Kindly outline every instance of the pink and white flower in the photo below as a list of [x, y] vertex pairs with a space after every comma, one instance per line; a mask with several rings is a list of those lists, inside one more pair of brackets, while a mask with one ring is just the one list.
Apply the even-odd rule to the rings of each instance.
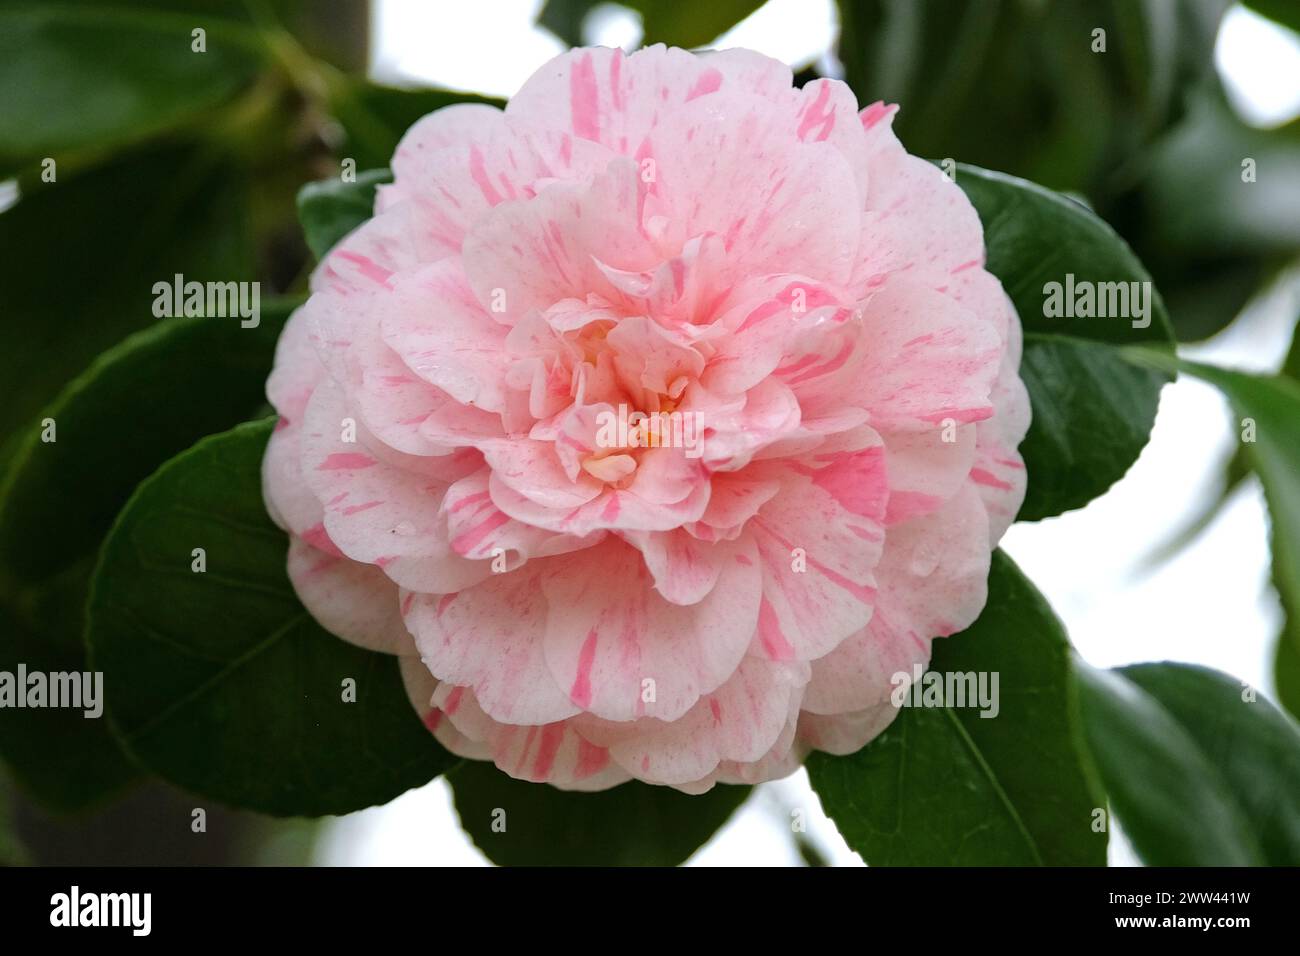
[[[891, 130], [892, 105], [861, 109], [844, 83], [820, 79], [797, 90], [785, 65], [741, 49], [703, 55], [655, 46], [629, 56], [611, 49], [576, 49], [543, 66], [504, 110], [457, 104], [423, 118], [402, 139], [370, 220], [337, 245], [316, 270], [310, 299], [285, 328], [267, 393], [281, 416], [264, 461], [269, 510], [292, 537], [288, 571], [304, 604], [329, 631], [363, 646], [400, 655], [412, 702], [443, 746], [524, 779], [595, 790], [634, 778], [696, 792], [720, 782], [756, 782], [791, 773], [810, 749], [851, 753], [891, 722], [890, 676], [929, 659], [932, 638], [965, 629], [983, 608], [991, 551], [1021, 505], [1026, 479], [1017, 447], [1029, 423], [1017, 318], [998, 281], [985, 270], [981, 223], [961, 190], [932, 165], [906, 153]], [[644, 413], [689, 411], [705, 426], [699, 454], [653, 442], [618, 448], [597, 440], [600, 415], [624, 406]]]

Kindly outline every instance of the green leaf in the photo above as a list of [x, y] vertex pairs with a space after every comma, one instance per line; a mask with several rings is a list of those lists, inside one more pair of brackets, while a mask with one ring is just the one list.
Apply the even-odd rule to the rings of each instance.
[[1136, 665], [1113, 671], [1078, 668], [1087, 737], [1114, 810], [1137, 852], [1148, 865], [1300, 865], [1300, 731], [1262, 696], [1245, 694], [1241, 683], [1222, 673], [1191, 665], [1162, 663]]
[[[57, 183], [32, 185], [16, 205], [0, 214], [0, 284], [6, 300], [0, 315], [0, 336], [23, 347], [0, 349], [0, 381], [5, 382], [5, 401], [0, 406], [0, 441], [22, 428], [39, 428], [38, 414], [70, 378], [84, 370], [91, 360], [130, 333], [155, 322], [153, 285], [182, 273], [187, 281], [231, 281], [252, 279], [244, 176], [218, 156], [191, 147], [170, 147], [125, 157], [80, 175], [60, 172]], [[145, 428], [143, 422], [122, 422], [121, 428]]]
[[[1173, 376], [1162, 370], [1134, 366], [1123, 359], [1117, 346], [1128, 344], [1172, 345], [1172, 335], [1161, 299], [1142, 265], [1112, 229], [1078, 203], [1023, 180], [963, 165], [956, 176], [984, 223], [988, 270], [999, 278], [1017, 310], [1026, 336], [1020, 373], [1030, 393], [1033, 421], [1020, 450], [1026, 461], [1028, 488], [1019, 518], [1032, 521], [1083, 506], [1101, 494], [1126, 473], [1147, 442], [1156, 413], [1160, 389]], [[1068, 275], [1077, 290], [1084, 281], [1101, 290], [1103, 283], [1134, 283], [1150, 292], [1146, 319], [1118, 317], [1050, 317], [1045, 315], [1048, 283], [1060, 283], [1064, 300]], [[1142, 328], [1134, 328], [1134, 321], [1150, 323]]]
[[[0, 166], [15, 168], [18, 164], [82, 149], [117, 146], [138, 141], [205, 117], [251, 81], [264, 61], [253, 34], [196, 17], [146, 11], [30, 4], [0, 7], [0, 87], [6, 91], [4, 111], [0, 111]], [[191, 31], [198, 26], [207, 29], [206, 52], [193, 52]]]
[[247, 420], [263, 405], [265, 382], [271, 368], [275, 344], [293, 303], [274, 300], [262, 306], [257, 327], [244, 328], [240, 317], [183, 319], [160, 323], [132, 336], [99, 357], [87, 371], [70, 383], [41, 416], [55, 422], [57, 441], [46, 442], [38, 425], [24, 431], [0, 490], [0, 566], [7, 577], [25, 584], [40, 580], [93, 553], [136, 486], [166, 460], [205, 436]]
[[405, 89], [360, 81], [352, 77], [336, 77], [331, 90], [330, 108], [343, 129], [345, 138], [336, 151], [340, 156], [354, 159], [360, 169], [389, 165], [400, 139], [417, 120], [441, 108], [460, 103], [478, 103], [504, 108], [504, 101], [475, 94], [436, 88]]
[[339, 240], [373, 216], [376, 186], [393, 181], [391, 173], [388, 169], [376, 169], [358, 173], [354, 182], [347, 182], [334, 178], [304, 185], [298, 193], [297, 202], [299, 216], [308, 245], [319, 261]]
[[595, 793], [573, 792], [511, 778], [486, 761], [468, 761], [448, 774], [462, 826], [485, 855], [501, 866], [674, 866], [685, 861], [719, 829], [749, 794], [750, 787], [719, 785], [702, 795], [691, 796], [664, 786], [653, 786], [634, 781]]
[[[0, 753], [15, 779], [39, 802], [54, 810], [68, 812], [100, 804], [139, 777], [139, 771], [118, 745], [104, 717], [86, 718], [82, 709], [42, 707], [4, 710], [0, 723]], [[72, 568], [26, 593], [27, 614], [8, 602], [0, 605], [0, 671], [17, 674], [20, 663], [30, 673], [75, 673], [87, 671], [85, 651], [81, 641], [86, 596], [93, 560], [89, 557]]]
[[29, 864], [28, 852], [17, 834], [13, 821], [13, 803], [8, 776], [0, 766], [0, 867], [13, 867]]
[[1258, 13], [1293, 31], [1300, 32], [1300, 8], [1291, 0], [1244, 0], [1246, 6]]
[[[380, 803], [425, 782], [455, 762], [426, 732], [406, 699], [395, 658], [360, 649], [324, 632], [298, 601], [285, 572], [287, 537], [269, 521], [261, 493], [260, 464], [272, 421], [244, 425], [205, 440], [166, 464], [138, 488], [105, 542], [92, 586], [87, 633], [93, 667], [104, 672], [109, 719], [127, 750], [144, 766], [182, 787], [229, 804], [277, 815], [339, 814]], [[206, 572], [191, 571], [193, 548], [206, 550]], [[343, 701], [342, 681], [356, 680], [356, 703]]]
[[1278, 638], [1275, 650], [1274, 667], [1274, 679], [1279, 701], [1292, 716], [1300, 719], [1300, 649], [1300, 636], [1285, 630]]
[[1094, 810], [1102, 803], [1088, 771], [1072, 687], [1070, 649], [1062, 626], [1044, 599], [1000, 550], [993, 555], [987, 606], [979, 618], [966, 632], [935, 641], [932, 672], [998, 674], [998, 714], [985, 718], [976, 707], [906, 707], [887, 730], [854, 755], [838, 757], [816, 752], [807, 763], [812, 784], [847, 843], [871, 865], [1105, 865], [1106, 835], [1094, 831]]
[[[1215, 41], [1230, 0], [1054, 0], [1050, 3], [1009, 2], [959, 3], [952, 0], [840, 0], [841, 32], [838, 50], [847, 81], [863, 104], [880, 99], [901, 104], [893, 126], [910, 152], [935, 158], [947, 157], [1024, 177], [1053, 189], [1085, 194], [1092, 206], [1128, 240], [1157, 281], [1180, 339], [1201, 338], [1225, 326], [1280, 262], [1256, 249], [1223, 250], [1227, 239], [1294, 228], [1294, 162], [1282, 162], [1285, 148], [1274, 131], [1250, 131], [1225, 108], [1221, 123], [1207, 123], [1203, 102], [1227, 103], [1214, 66]], [[1258, 184], [1241, 185], [1241, 160], [1263, 154]], [[1094, 30], [1104, 30], [1105, 51], [1094, 51]], [[1205, 228], [1211, 218], [1227, 225]]]
[[[764, 0], [714, 0], [708, 3], [682, 3], [677, 0], [627, 0], [623, 5], [639, 13], [643, 23], [642, 45], [661, 43], [689, 49], [703, 46], [714, 40], [762, 6]], [[547, 0], [538, 17], [538, 23], [572, 46], [583, 45], [582, 25], [589, 12], [599, 4], [601, 0]]]
[[[1135, 3], [1130, 0], [1055, 0], [1051, 3], [958, 3], [951, 0], [841, 0], [838, 52], [847, 81], [864, 105], [878, 99], [901, 104], [894, 125], [903, 143], [917, 156], [948, 157], [1028, 178], [1056, 189], [1082, 191], [1095, 201], [1109, 198], [1149, 142], [1178, 118], [1185, 93], [1215, 79], [1212, 52], [1217, 23], [1228, 0], [1182, 0], [1178, 3]], [[1094, 29], [1105, 30], [1106, 52], [1093, 52]]]
[[[55, 422], [57, 441], [44, 442], [36, 425], [21, 433], [0, 488], [0, 578], [4, 583], [6, 627], [0, 635], [0, 668], [13, 673], [20, 662], [33, 671], [84, 671], [86, 667], [82, 636], [90, 570], [101, 541], [138, 483], [169, 458], [203, 437], [247, 419], [260, 405], [278, 334], [288, 313], [289, 304], [270, 302], [263, 307], [258, 327], [242, 329], [239, 318], [177, 319], [141, 331], [103, 355], [41, 414]], [[114, 792], [136, 773], [101, 719], [84, 720], [79, 712], [46, 709], [15, 711], [0, 725], [0, 752], [39, 801], [67, 810], [93, 803]]]
[[[1278, 642], [1291, 644], [1289, 650], [1277, 649], [1278, 692], [1291, 688], [1282, 698], [1289, 708], [1295, 704], [1295, 680], [1284, 682], [1294, 671], [1286, 665], [1300, 656], [1300, 555], [1300, 383], [1288, 375], [1256, 376], [1134, 349], [1129, 357], [1143, 364], [1174, 367], [1212, 383], [1225, 394], [1244, 432], [1247, 419], [1253, 427], [1254, 441], [1243, 441], [1240, 446], [1250, 467], [1259, 476], [1271, 517], [1272, 575], [1286, 620]], [[1293, 347], [1285, 367], [1289, 372], [1295, 351]]]

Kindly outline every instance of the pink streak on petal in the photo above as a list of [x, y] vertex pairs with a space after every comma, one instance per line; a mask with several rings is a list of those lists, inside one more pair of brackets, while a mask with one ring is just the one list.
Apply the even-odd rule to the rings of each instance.
[[983, 469], [977, 468], [972, 468], [970, 475], [971, 480], [978, 484], [1003, 490], [1010, 490], [1012, 485], [1001, 480], [991, 473]]
[[767, 599], [763, 598], [760, 604], [758, 624], [758, 635], [767, 654], [774, 660], [792, 660], [795, 655], [794, 649], [782, 631], [776, 613]]
[[587, 53], [581, 57], [573, 67], [570, 77], [570, 104], [574, 133], [581, 138], [594, 141], [599, 140], [598, 113], [598, 93], [595, 74], [591, 54]]
[[472, 146], [470, 150], [470, 174], [489, 206], [494, 206], [502, 202], [502, 197], [493, 186], [485, 168], [483, 154], [477, 146]]
[[544, 780], [549, 777], [565, 733], [565, 726], [563, 722], [556, 722], [544, 726], [538, 750], [533, 767], [533, 778], [539, 780]]
[[338, 470], [357, 470], [371, 467], [376, 464], [375, 459], [363, 453], [357, 452], [337, 452], [329, 455], [318, 467], [319, 471]]
[[594, 660], [598, 635], [597, 631], [593, 628], [588, 634], [580, 651], [577, 673], [570, 691], [570, 697], [576, 705], [585, 709], [590, 706], [592, 699], [592, 689], [590, 679], [590, 675]]
[[338, 558], [344, 557], [343, 553], [335, 544], [322, 524], [317, 524], [302, 533], [303, 540], [318, 550]]
[[577, 779], [585, 779], [604, 769], [609, 763], [609, 753], [606, 748], [597, 746], [591, 743], [584, 738], [578, 737], [578, 755], [574, 774]]
[[505, 513], [498, 511], [473, 528], [456, 537], [451, 543], [452, 549], [462, 555], [466, 555], [476, 548], [490, 532], [511, 520]]
[[699, 77], [686, 96], [686, 101], [688, 102], [701, 96], [716, 92], [722, 86], [723, 76], [717, 69], [710, 68], [702, 72]]

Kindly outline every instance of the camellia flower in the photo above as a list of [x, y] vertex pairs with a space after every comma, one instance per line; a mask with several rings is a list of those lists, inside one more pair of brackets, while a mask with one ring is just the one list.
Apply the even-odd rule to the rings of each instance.
[[620, 50], [576, 49], [542, 67], [505, 109], [459, 104], [424, 117], [401, 140], [371, 219], [331, 250], [314, 275], [311, 297], [284, 329], [267, 392], [281, 417], [264, 462], [269, 509], [292, 537], [288, 571], [303, 602], [326, 629], [360, 645], [401, 655], [408, 692], [429, 729], [447, 749], [525, 779], [596, 790], [634, 778], [696, 792], [720, 782], [756, 782], [791, 773], [811, 748], [842, 754], [860, 748], [894, 719], [891, 678], [929, 660], [931, 639], [966, 628], [983, 608], [991, 551], [1022, 503], [1026, 477], [1016, 449], [1028, 425], [1017, 318], [999, 283], [985, 270], [981, 223], [961, 190], [933, 165], [905, 153], [891, 130], [892, 105], [859, 106], [844, 83], [820, 79], [796, 90], [787, 66], [745, 50], [697, 54], [656, 46], [626, 57]]

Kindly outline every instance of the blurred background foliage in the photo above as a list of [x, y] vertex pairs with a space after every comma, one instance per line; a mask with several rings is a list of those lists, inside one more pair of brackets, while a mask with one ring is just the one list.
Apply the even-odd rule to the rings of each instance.
[[[0, 288], [4, 289], [0, 452], [7, 467], [51, 404], [101, 353], [152, 323], [152, 284], [180, 272], [188, 279], [259, 280], [265, 294], [301, 295], [313, 260], [298, 222], [294, 201], [303, 184], [336, 176], [345, 158], [360, 171], [387, 165], [399, 137], [416, 118], [454, 101], [490, 99], [459, 91], [397, 89], [367, 80], [370, 4], [345, 0], [0, 0]], [[1128, 240], [1155, 278], [1181, 341], [1197, 341], [1222, 330], [1300, 254], [1300, 124], [1253, 128], [1234, 112], [1214, 67], [1213, 44], [1228, 3], [1218, 0], [840, 0], [839, 63], [862, 104], [881, 99], [904, 104], [895, 126], [911, 152], [1005, 171], [1072, 194], [1093, 208]], [[314, 823], [280, 822], [210, 807], [208, 840], [162, 838], [153, 827], [162, 817], [188, 816], [193, 799], [142, 777], [102, 725], [76, 713], [27, 711], [0, 720], [0, 755], [21, 787], [0, 804], [0, 861], [169, 863], [306, 860]], [[140, 445], [113, 471], [122, 490], [87, 520], [91, 540], [35, 570], [0, 547], [0, 668], [80, 669], [86, 582], [96, 545], [135, 483], [205, 433], [249, 419], [257, 406], [242, 389], [219, 407], [206, 406], [192, 434], [182, 428]], [[644, 21], [644, 41], [703, 47], [761, 5], [760, 0], [626, 0]], [[1284, 568], [1275, 573], [1291, 623], [1278, 651], [1278, 687], [1292, 713], [1300, 713], [1300, 601], [1284, 583], [1297, 577]], [[581, 43], [591, 0], [548, 0], [537, 21], [570, 45]], [[1300, 2], [1251, 0], [1250, 7], [1292, 29], [1300, 29]], [[181, 376], [151, 400], [184, 410], [200, 400]], [[1255, 467], [1245, 451], [1225, 466], [1225, 495]], [[267, 335], [249, 366], [262, 376], [269, 369], [274, 336]], [[0, 546], [21, 517], [0, 507]], [[1300, 349], [1293, 345], [1283, 375], [1300, 377]], [[1257, 181], [1242, 190], [1242, 162], [1255, 161]], [[1106, 57], [1089, 48], [1097, 28], [1105, 30]], [[55, 819], [37, 805], [92, 813]], [[819, 75], [814, 64], [795, 64], [801, 82]], [[204, 29], [205, 53], [194, 53], [194, 28]], [[149, 429], [148, 422], [122, 422], [120, 429]]]

